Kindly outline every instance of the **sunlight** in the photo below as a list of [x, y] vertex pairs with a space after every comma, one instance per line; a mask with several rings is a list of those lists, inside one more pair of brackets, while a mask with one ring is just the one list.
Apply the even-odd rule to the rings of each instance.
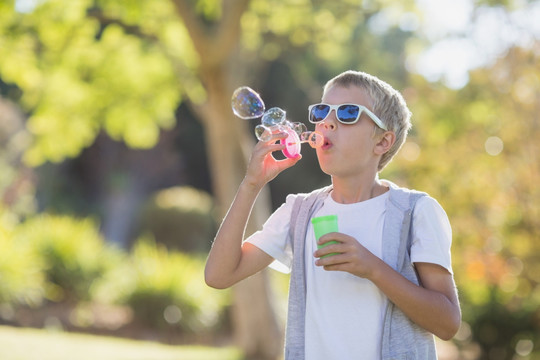
[[39, 0], [16, 0], [15, 3], [15, 10], [20, 13], [29, 13], [33, 11], [37, 6], [39, 2]]
[[487, 139], [485, 143], [485, 149], [488, 154], [492, 156], [496, 156], [500, 154], [503, 151], [504, 145], [503, 141], [499, 137], [493, 136]]
[[424, 12], [423, 24], [422, 28], [427, 38], [434, 41], [450, 34], [464, 31], [469, 25], [472, 17], [473, 5], [471, 0], [441, 0], [437, 1], [423, 0], [417, 0], [418, 7]]
[[534, 41], [540, 39], [540, 24], [537, 20], [540, 16], [540, 1], [526, 3], [512, 11], [508, 11], [501, 7], [480, 7], [473, 13], [473, 0], [443, 0], [435, 2], [427, 0], [417, 0], [417, 4], [423, 13], [419, 30], [424, 37], [434, 44], [419, 54], [412, 54], [408, 60], [408, 68], [412, 71], [420, 74], [430, 81], [441, 81], [451, 88], [459, 89], [465, 86], [469, 80], [469, 71], [482, 66], [489, 65], [505, 54], [508, 49], [513, 46], [520, 46], [527, 47]]

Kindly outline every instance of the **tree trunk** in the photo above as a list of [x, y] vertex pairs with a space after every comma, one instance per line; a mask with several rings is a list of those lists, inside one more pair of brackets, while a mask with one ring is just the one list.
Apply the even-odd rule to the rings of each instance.
[[[249, 155], [254, 144], [253, 136], [248, 133], [247, 123], [233, 116], [230, 103], [231, 92], [226, 83], [226, 69], [220, 66], [209, 69], [204, 69], [202, 73], [208, 96], [208, 101], [200, 113], [204, 124], [212, 177], [213, 187], [219, 210], [220, 219], [224, 217], [244, 176]], [[276, 359], [282, 354], [282, 334], [281, 327], [276, 318], [271, 301], [272, 296], [265, 271], [241, 282], [233, 287], [233, 298], [234, 302], [232, 314], [236, 340], [248, 359]], [[269, 215], [270, 201], [266, 187], [261, 193], [254, 207], [245, 234], [250, 234], [257, 230]]]
[[[253, 137], [248, 134], [246, 123], [234, 117], [231, 110], [230, 99], [233, 90], [228, 82], [228, 75], [234, 73], [234, 52], [238, 45], [241, 31], [240, 20], [247, 8], [250, 0], [227, 0], [222, 2], [222, 15], [219, 21], [209, 26], [195, 11], [190, 1], [182, 0], [171, 0], [184, 23], [200, 60], [198, 74], [206, 91], [207, 99], [205, 103], [195, 107], [204, 125], [214, 194], [218, 207], [220, 219], [224, 217], [234, 197], [245, 172], [248, 159], [254, 144]], [[277, 359], [281, 353], [281, 332], [271, 305], [271, 296], [266, 275], [262, 272], [234, 286], [233, 325], [237, 342], [248, 359]], [[266, 189], [260, 195], [254, 207], [246, 230], [248, 234], [254, 232], [269, 215], [270, 202]]]

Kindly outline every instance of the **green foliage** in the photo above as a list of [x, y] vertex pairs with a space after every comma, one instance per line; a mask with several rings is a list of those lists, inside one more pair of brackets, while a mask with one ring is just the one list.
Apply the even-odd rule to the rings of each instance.
[[0, 305], [15, 308], [20, 305], [39, 306], [44, 298], [57, 302], [64, 301], [73, 304], [81, 302], [115, 303], [126, 304], [133, 310], [134, 320], [137, 324], [159, 330], [175, 330], [185, 332], [196, 332], [218, 327], [223, 324], [224, 309], [229, 303], [229, 292], [213, 290], [206, 286], [203, 277], [204, 259], [193, 254], [188, 255], [173, 251], [169, 252], [165, 247], [147, 239], [142, 239], [136, 242], [131, 253], [124, 253], [106, 244], [98, 231], [95, 223], [88, 219], [79, 219], [66, 216], [40, 215], [18, 224], [9, 220], [4, 211], [0, 215]]
[[142, 213], [140, 222], [141, 232], [150, 232], [158, 243], [166, 245], [168, 249], [172, 249], [195, 252], [207, 252], [217, 229], [214, 218], [213, 209], [213, 201], [209, 194], [190, 187], [175, 187], [160, 191], [149, 200]]
[[11, 215], [23, 216], [34, 212], [36, 207], [35, 192], [35, 186], [33, 182], [33, 175], [32, 170], [26, 167], [21, 164], [21, 159], [29, 143], [29, 132], [25, 129], [23, 115], [15, 103], [6, 99], [2, 95], [2, 86], [0, 82], [0, 198], [5, 206], [9, 207]]
[[26, 221], [18, 226], [15, 235], [17, 242], [33, 248], [40, 258], [47, 283], [45, 285], [45, 296], [49, 299], [55, 301], [68, 301], [73, 302], [90, 299], [90, 289], [95, 281], [111, 268], [119, 258], [117, 251], [105, 244], [93, 221], [86, 219], [77, 219], [66, 216], [41, 215]]
[[[116, 21], [105, 22], [106, 26], [100, 26], [97, 20], [109, 16], [106, 8], [104, 13], [94, 14], [90, 11], [91, 1], [53, 1], [49, 2], [37, 2], [36, 8], [27, 13], [17, 13], [13, 8], [1, 14], [0, 43], [4, 52], [11, 55], [0, 58], [0, 75], [4, 81], [17, 84], [23, 93], [22, 104], [31, 115], [28, 121], [28, 128], [35, 139], [25, 155], [25, 162], [36, 166], [48, 160], [57, 161], [78, 155], [82, 149], [90, 145], [100, 130], [105, 129], [114, 139], [123, 140], [132, 147], [149, 148], [157, 142], [160, 128], [170, 128], [174, 123], [174, 110], [180, 99], [179, 89], [174, 79], [174, 69], [168, 54], [163, 52], [154, 35], [150, 34], [142, 40], [131, 33], [136, 30], [144, 37], [142, 30]], [[116, 3], [110, 2], [110, 12], [114, 11]], [[182, 31], [178, 27], [172, 31]]]
[[35, 306], [40, 304], [43, 297], [44, 275], [41, 271], [42, 267], [42, 260], [39, 255], [30, 244], [17, 241], [13, 228], [1, 219], [7, 213], [0, 209], [0, 304], [26, 305]]
[[184, 331], [193, 332], [214, 326], [219, 322], [223, 307], [228, 303], [228, 293], [211, 289], [205, 285], [203, 278], [204, 259], [176, 252], [168, 252], [163, 246], [157, 245], [153, 241], [142, 239], [135, 246], [131, 255], [129, 265], [132, 282], [121, 292], [124, 294], [120, 300], [132, 307], [136, 321], [141, 324], [159, 329], [177, 329]]
[[[504, 359], [513, 359], [519, 351], [518, 344], [525, 342], [529, 342], [532, 346], [540, 342], [537, 308], [538, 304], [537, 300], [530, 301], [528, 305], [517, 302], [509, 304], [500, 297], [508, 297], [500, 293], [500, 290], [493, 286], [489, 290], [489, 296], [483, 305], [470, 308], [466, 305], [466, 312], [467, 320], [471, 325], [471, 330], [475, 340], [482, 347], [484, 355], [482, 359], [489, 359], [493, 358]], [[463, 300], [467, 301], [467, 297]]]
[[540, 342], [540, 329], [540, 269], [538, 265], [540, 258], [540, 192], [537, 185], [540, 180], [538, 109], [539, 68], [540, 58], [537, 51], [514, 49], [491, 68], [472, 72], [470, 84], [458, 92], [414, 78], [414, 87], [406, 89], [404, 93], [413, 112], [413, 132], [395, 162], [385, 171], [385, 175], [403, 184], [426, 191], [439, 200], [447, 212], [453, 228], [453, 267], [462, 302], [464, 320], [472, 330], [470, 340], [478, 342], [483, 348], [485, 358], [512, 359], [517, 352], [517, 344], [531, 341], [536, 347]]
[[[22, 13], [16, 11], [13, 5], [4, 4], [0, 20], [0, 43], [7, 56], [0, 58], [0, 77], [7, 83], [16, 85], [22, 93], [21, 104], [30, 115], [28, 128], [33, 137], [32, 146], [26, 151], [25, 162], [35, 166], [48, 161], [58, 162], [67, 157], [74, 157], [91, 144], [100, 131], [104, 130], [115, 139], [125, 141], [130, 147], [149, 148], [156, 144], [161, 129], [172, 127], [174, 120], [174, 111], [184, 94], [194, 103], [201, 104], [208, 98], [200, 78], [201, 52], [217, 45], [201, 43], [201, 38], [192, 38], [180, 18], [180, 7], [191, 7], [194, 13], [184, 15], [195, 21], [201, 19], [202, 33], [211, 33], [229, 10], [222, 2], [209, 0], [179, 1], [179, 7], [169, 0], [159, 0], [138, 2], [122, 0], [96, 1], [89, 0], [65, 1], [32, 2], [33, 7]], [[381, 60], [394, 69], [396, 56], [402, 56], [402, 34], [389, 34], [392, 45], [399, 44], [396, 55], [385, 46], [378, 47], [367, 26], [368, 19], [382, 8], [389, 9], [388, 14], [409, 11], [412, 2], [375, 1], [360, 4], [355, 1], [322, 1], [313, 3], [305, 0], [285, 0], [281, 1], [251, 0], [248, 11], [226, 21], [242, 23], [240, 55], [231, 59], [237, 69], [262, 65], [281, 56], [302, 64], [297, 69], [306, 82], [316, 70], [313, 65], [333, 72], [370, 63], [379, 69]], [[306, 64], [306, 55], [311, 64]]]

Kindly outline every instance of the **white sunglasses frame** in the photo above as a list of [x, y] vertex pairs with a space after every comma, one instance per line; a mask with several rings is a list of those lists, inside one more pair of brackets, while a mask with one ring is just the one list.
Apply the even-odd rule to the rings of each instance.
[[[330, 114], [334, 110], [336, 114], [336, 118], [339, 122], [343, 124], [350, 125], [355, 124], [360, 118], [364, 111], [376, 125], [383, 130], [388, 131], [388, 129], [384, 123], [372, 112], [366, 107], [362, 105], [350, 103], [346, 103], [342, 104], [332, 105], [325, 103], [316, 103], [318, 104], [313, 104], [308, 107], [308, 119], [310, 123], [316, 124], [324, 121]], [[360, 111], [356, 119], [352, 122], [344, 122], [339, 119], [337, 115], [337, 111], [339, 107], [343, 106], [345, 105], [353, 105], [358, 107]], [[311, 121], [311, 111], [314, 107], [320, 105], [325, 105], [331, 109], [323, 120], [316, 122]]]

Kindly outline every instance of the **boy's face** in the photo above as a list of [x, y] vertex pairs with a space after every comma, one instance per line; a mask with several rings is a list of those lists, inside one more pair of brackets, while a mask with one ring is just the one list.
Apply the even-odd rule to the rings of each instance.
[[[377, 141], [374, 135], [376, 126], [366, 114], [362, 114], [359, 120], [354, 124], [342, 124], [337, 120], [335, 111], [332, 111], [325, 120], [317, 124], [315, 129], [324, 135], [325, 142], [322, 146], [316, 149], [318, 160], [322, 171], [334, 177], [349, 177], [376, 174], [380, 155], [373, 153]], [[345, 87], [335, 85], [327, 90], [323, 95], [322, 102], [332, 105], [336, 105], [348, 103], [363, 105], [372, 110], [371, 99], [364, 90], [355, 86]]]

